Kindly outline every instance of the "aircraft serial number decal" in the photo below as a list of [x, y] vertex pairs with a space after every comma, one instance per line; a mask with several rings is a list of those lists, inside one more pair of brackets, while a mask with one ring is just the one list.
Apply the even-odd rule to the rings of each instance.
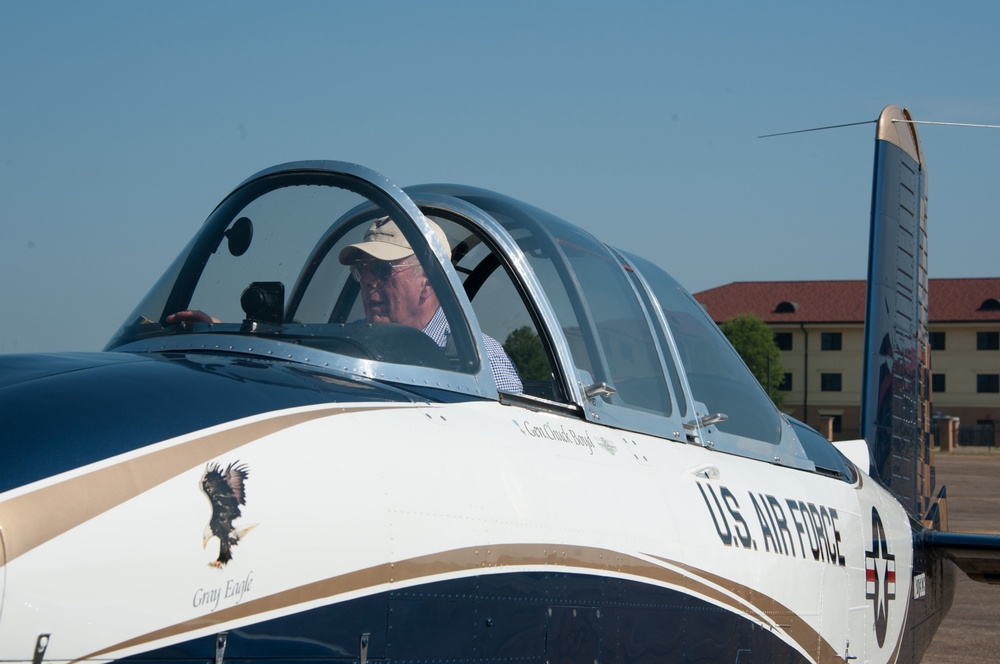
[[[712, 485], [696, 482], [714, 524], [716, 532], [724, 546], [758, 550], [761, 542], [766, 552], [829, 563], [843, 567], [847, 565], [840, 548], [841, 540], [836, 509], [808, 502], [787, 498], [783, 500], [767, 494], [748, 492], [743, 507], [728, 486], [719, 486], [717, 491]], [[755, 517], [749, 520], [757, 524], [757, 536], [751, 531], [751, 524], [742, 512], [748, 503]]]

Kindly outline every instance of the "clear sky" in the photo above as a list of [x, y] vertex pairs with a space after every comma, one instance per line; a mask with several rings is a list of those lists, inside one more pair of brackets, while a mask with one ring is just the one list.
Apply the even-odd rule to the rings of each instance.
[[[226, 193], [265, 166], [301, 159], [332, 159], [364, 164], [402, 186], [427, 182], [458, 182], [500, 191], [553, 212], [623, 249], [653, 258], [693, 291], [746, 280], [861, 279], [865, 278], [874, 125], [766, 139], [759, 134], [874, 119], [888, 103], [908, 107], [919, 120], [1000, 124], [1000, 69], [997, 65], [999, 3], [734, 3], [477, 1], [259, 2], [0, 2], [0, 352], [99, 350]], [[930, 277], [997, 277], [1000, 130], [920, 126], [930, 174]]]

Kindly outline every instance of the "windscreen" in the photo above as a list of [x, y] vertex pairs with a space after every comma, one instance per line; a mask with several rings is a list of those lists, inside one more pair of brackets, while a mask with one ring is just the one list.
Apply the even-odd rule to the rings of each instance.
[[122, 326], [109, 348], [145, 338], [199, 333], [235, 335], [292, 344], [366, 360], [475, 373], [480, 367], [476, 346], [443, 266], [438, 262], [427, 234], [378, 189], [334, 173], [281, 173], [256, 180], [234, 192], [209, 218], [202, 230]]

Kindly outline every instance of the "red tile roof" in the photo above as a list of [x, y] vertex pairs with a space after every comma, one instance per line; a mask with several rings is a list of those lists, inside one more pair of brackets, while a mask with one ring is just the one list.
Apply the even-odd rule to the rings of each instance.
[[[769, 323], [863, 323], [865, 313], [866, 281], [801, 281], [737, 282], [693, 294], [716, 322], [726, 321], [742, 313], [751, 313]], [[1000, 278], [969, 278], [965, 279], [930, 279], [928, 284], [929, 292], [929, 318], [931, 322], [951, 322], [1000, 321]], [[777, 313], [780, 303], [792, 303], [784, 308], [793, 310], [787, 313]], [[995, 301], [996, 309], [983, 308], [983, 302]]]

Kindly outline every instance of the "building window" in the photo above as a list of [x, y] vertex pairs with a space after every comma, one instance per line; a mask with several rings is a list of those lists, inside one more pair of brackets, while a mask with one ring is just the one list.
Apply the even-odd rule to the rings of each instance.
[[945, 374], [941, 373], [934, 373], [932, 376], [932, 393], [944, 393], [946, 390], [946, 385]]
[[823, 373], [821, 376], [821, 391], [828, 391], [839, 392], [842, 388], [842, 375], [839, 373]]
[[977, 350], [1000, 350], [1000, 332], [993, 331], [991, 332], [977, 332]]
[[977, 393], [1000, 393], [1000, 374], [979, 374], [977, 377]]
[[778, 388], [781, 391], [791, 391], [793, 388], [793, 381], [791, 373], [784, 373], [782, 381]]
[[793, 348], [792, 333], [788, 332], [780, 332], [774, 334], [775, 343], [778, 349], [782, 351], [791, 351]]
[[794, 302], [788, 301], [782, 301], [777, 304], [774, 313], [795, 313], [798, 308], [798, 304]]
[[929, 340], [931, 351], [942, 351], [946, 349], [946, 332], [929, 332]]
[[821, 350], [828, 351], [840, 351], [842, 348], [842, 334], [839, 332], [825, 332], [821, 334]]

